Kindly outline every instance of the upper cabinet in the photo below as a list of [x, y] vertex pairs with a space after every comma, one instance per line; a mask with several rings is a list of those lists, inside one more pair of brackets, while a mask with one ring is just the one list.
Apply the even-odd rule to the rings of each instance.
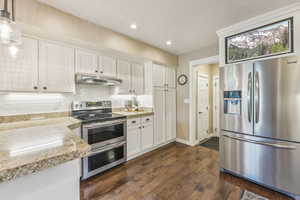
[[152, 62], [149, 62], [145, 64], [145, 74], [147, 74], [147, 76], [145, 78], [145, 90], [147, 94], [151, 94], [152, 92], [152, 87], [174, 88], [176, 88], [176, 71], [174, 67], [167, 67], [162, 65], [156, 64]]
[[153, 64], [153, 87], [164, 87], [165, 85], [165, 67], [161, 65], [155, 64]]
[[169, 67], [165, 67], [165, 86], [169, 88], [176, 88], [176, 72], [174, 68]]
[[45, 41], [41, 41], [39, 47], [39, 53], [40, 57], [39, 60], [39, 78], [41, 90], [45, 92], [75, 92], [74, 69], [74, 48], [70, 47], [60, 44], [52, 42]]
[[118, 60], [117, 69], [117, 77], [122, 80], [122, 84], [119, 87], [119, 94], [133, 94], [140, 95], [144, 94], [144, 68], [142, 64], [135, 63], [131, 64], [132, 63], [122, 60]]
[[131, 65], [131, 88], [132, 92], [136, 94], [136, 95], [140, 95], [144, 94], [144, 69], [143, 65], [135, 63]]
[[22, 47], [18, 53], [15, 58], [11, 54], [8, 48], [3, 46], [0, 47], [0, 91], [23, 91], [27, 92], [36, 91], [39, 89], [38, 86], [38, 40], [33, 39], [25, 37], [27, 38], [23, 38], [23, 43]]
[[75, 65], [76, 63], [75, 70], [76, 68], [76, 73], [82, 73], [93, 74], [98, 72], [98, 57], [96, 53], [91, 51], [79, 49], [76, 49], [76, 60]]
[[76, 49], [76, 73], [97, 74], [105, 76], [114, 77], [116, 77], [116, 73], [117, 69], [116, 64], [116, 59], [112, 57], [106, 56], [100, 56], [95, 52], [87, 50], [80, 49]]
[[116, 77], [117, 76], [117, 72], [116, 59], [112, 57], [106, 56], [102, 56], [100, 57], [99, 58], [100, 63], [99, 67], [99, 71], [101, 75], [112, 77]]
[[119, 89], [118, 93], [121, 94], [128, 94], [132, 93], [131, 88], [131, 64], [129, 62], [122, 60], [118, 60], [117, 67], [117, 77], [122, 80], [122, 82], [120, 86], [119, 85]]

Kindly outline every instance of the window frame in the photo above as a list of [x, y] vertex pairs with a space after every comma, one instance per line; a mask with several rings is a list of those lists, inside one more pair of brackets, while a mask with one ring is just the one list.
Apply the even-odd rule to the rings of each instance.
[[[268, 24], [261, 26], [245, 31], [229, 36], [225, 37], [225, 63], [227, 64], [231, 64], [246, 61], [257, 59], [270, 57], [287, 54], [294, 53], [294, 18], [292, 17], [290, 17], [285, 19]], [[289, 28], [288, 26], [289, 32], [289, 48], [287, 51], [281, 52], [265, 55], [250, 57], [248, 58], [231, 61], [229, 61], [228, 52], [229, 48], [228, 47], [228, 43], [229, 39], [230, 39], [237, 36], [250, 32], [260, 29], [280, 23], [287, 21], [289, 24]]]

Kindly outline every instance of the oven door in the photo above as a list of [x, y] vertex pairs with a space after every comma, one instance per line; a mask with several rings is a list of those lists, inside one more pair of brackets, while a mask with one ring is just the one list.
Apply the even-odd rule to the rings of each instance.
[[118, 165], [122, 163], [126, 162], [126, 158], [127, 152], [126, 147], [126, 143], [124, 140], [123, 142], [111, 145], [109, 145], [103, 148], [93, 151], [92, 152], [89, 156], [84, 158], [83, 161], [83, 174], [82, 179], [84, 180], [99, 173]]
[[91, 145], [92, 149], [96, 149], [99, 148], [115, 143], [126, 140], [126, 120], [114, 120], [116, 121], [111, 121], [107, 122], [97, 123], [86, 125], [83, 126], [83, 138], [87, 143]]

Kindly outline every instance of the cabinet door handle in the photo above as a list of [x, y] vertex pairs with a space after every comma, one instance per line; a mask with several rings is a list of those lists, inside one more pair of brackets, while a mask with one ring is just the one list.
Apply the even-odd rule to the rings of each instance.
[[137, 122], [136, 121], [132, 121], [133, 124]]
[[101, 74], [103, 74], [103, 71], [100, 71]]
[[34, 90], [37, 90], [39, 88], [36, 86], [34, 86]]
[[47, 87], [45, 86], [42, 88], [45, 90], [47, 90]]
[[98, 70], [95, 70], [96, 73], [98, 73]]

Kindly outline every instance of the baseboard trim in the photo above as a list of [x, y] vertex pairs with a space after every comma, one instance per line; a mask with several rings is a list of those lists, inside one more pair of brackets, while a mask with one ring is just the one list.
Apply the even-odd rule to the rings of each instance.
[[183, 139], [177, 138], [176, 137], [176, 142], [187, 145], [192, 146], [189, 141]]

